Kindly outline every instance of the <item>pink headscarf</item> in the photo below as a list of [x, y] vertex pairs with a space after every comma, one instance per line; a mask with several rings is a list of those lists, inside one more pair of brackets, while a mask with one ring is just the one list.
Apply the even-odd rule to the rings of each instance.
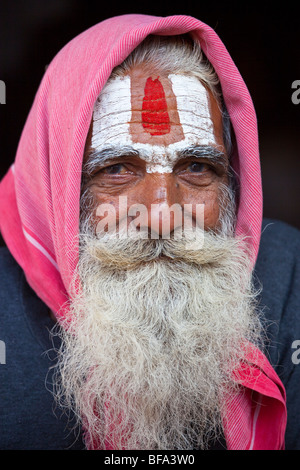
[[[220, 80], [225, 101], [236, 136], [237, 150], [233, 163], [240, 179], [240, 196], [237, 218], [237, 235], [247, 236], [252, 260], [254, 266], [259, 247], [262, 215], [262, 196], [256, 116], [249, 93], [236, 67], [218, 36], [210, 27], [194, 18], [186, 16], [157, 17], [135, 14], [110, 18], [90, 28], [68, 43], [56, 56], [48, 67], [35, 98], [20, 140], [15, 161], [0, 184], [0, 229], [8, 248], [25, 273], [28, 282], [40, 298], [44, 301], [60, 320], [68, 315], [68, 302], [70, 294], [70, 282], [78, 260], [79, 203], [82, 161], [85, 143], [91, 120], [94, 103], [114, 67], [122, 62], [137, 45], [149, 34], [175, 35], [189, 32], [199, 41], [206, 56], [213, 65]], [[262, 448], [283, 449], [286, 414], [284, 389], [279, 379], [265, 357], [261, 354], [259, 362], [254, 354], [247, 368], [238, 379], [248, 392], [228, 411], [232, 423], [226, 431], [228, 448]], [[254, 390], [259, 395], [261, 413], [250, 406], [252, 399], [249, 390]], [[264, 400], [274, 404], [268, 410], [278, 410], [274, 414], [265, 411]], [[256, 380], [249, 380], [253, 368], [258, 371]], [[237, 417], [240, 412], [243, 417], [243, 430]], [[262, 439], [264, 429], [266, 434]]]

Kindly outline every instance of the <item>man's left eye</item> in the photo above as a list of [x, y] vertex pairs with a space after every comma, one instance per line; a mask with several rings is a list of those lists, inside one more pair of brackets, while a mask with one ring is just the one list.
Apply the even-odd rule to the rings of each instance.
[[191, 171], [192, 172], [196, 173], [200, 173], [205, 171], [209, 168], [207, 164], [200, 162], [191, 162], [187, 169]]
[[126, 169], [124, 165], [122, 164], [116, 164], [109, 166], [103, 169], [102, 172], [108, 174], [112, 175], [115, 174], [120, 174], [126, 172]]

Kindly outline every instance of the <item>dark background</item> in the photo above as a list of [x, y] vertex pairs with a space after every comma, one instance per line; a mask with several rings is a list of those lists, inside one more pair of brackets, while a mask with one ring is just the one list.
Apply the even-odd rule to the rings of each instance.
[[0, 0], [0, 79], [6, 83], [6, 104], [0, 106], [0, 179], [4, 175], [14, 158], [20, 134], [46, 66], [54, 56], [67, 42], [87, 28], [109, 17], [129, 13], [143, 13], [161, 16], [184, 14], [194, 16], [214, 28], [225, 44], [242, 75], [250, 91], [258, 118], [264, 197], [264, 216], [284, 220], [300, 229], [300, 160], [299, 156], [300, 140], [300, 105], [293, 104], [291, 97], [293, 92], [292, 83], [300, 78], [300, 3], [277, 2], [245, 3], [184, 0], [180, 3], [151, 1], [95, 2], [84, 0], [10, 0]]

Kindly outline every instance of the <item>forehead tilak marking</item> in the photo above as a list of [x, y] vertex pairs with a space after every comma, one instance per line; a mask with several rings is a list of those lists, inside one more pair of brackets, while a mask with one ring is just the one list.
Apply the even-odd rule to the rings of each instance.
[[141, 114], [143, 129], [152, 136], [155, 135], [162, 135], [170, 133], [171, 128], [170, 125], [170, 120], [168, 112], [167, 103], [164, 90], [159, 78], [153, 80], [150, 76], [145, 83], [144, 94], [142, 105], [142, 116]]
[[[118, 77], [108, 82], [104, 88], [95, 104], [93, 122], [92, 149], [100, 150], [110, 144], [120, 146], [133, 145], [147, 164], [146, 169], [148, 173], [158, 172], [163, 173], [172, 172], [174, 164], [177, 158], [177, 152], [192, 145], [210, 145], [215, 143], [213, 124], [210, 116], [207, 92], [203, 85], [194, 77], [171, 75], [167, 77], [146, 77], [141, 81], [133, 73], [133, 76]], [[156, 127], [161, 123], [165, 124], [162, 128]], [[151, 129], [157, 131], [151, 135]], [[150, 122], [151, 126], [146, 127]]]
[[172, 89], [172, 84], [168, 77], [154, 75], [149, 77], [146, 76], [138, 70], [131, 70], [130, 77], [131, 111], [132, 111], [129, 131], [133, 142], [167, 146], [173, 143], [183, 140], [184, 136], [177, 108], [177, 101]]

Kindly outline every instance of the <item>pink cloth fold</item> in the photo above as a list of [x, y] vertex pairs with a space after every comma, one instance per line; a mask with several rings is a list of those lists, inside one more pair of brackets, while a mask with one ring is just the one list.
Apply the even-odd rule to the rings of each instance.
[[[78, 260], [79, 205], [82, 159], [94, 103], [114, 67], [122, 62], [135, 47], [149, 34], [172, 35], [190, 32], [196, 40], [200, 42], [204, 52], [214, 67], [220, 79], [225, 102], [230, 115], [236, 138], [236, 149], [233, 159], [233, 165], [239, 177], [240, 195], [237, 218], [237, 235], [246, 236], [254, 266], [259, 246], [262, 215], [262, 197], [256, 116], [250, 95], [236, 67], [222, 42], [214, 30], [197, 19], [187, 16], [156, 17], [146, 15], [134, 14], [107, 19], [85, 31], [68, 43], [56, 56], [48, 67], [35, 98], [20, 139], [15, 161], [0, 184], [0, 229], [8, 248], [25, 273], [28, 282], [37, 294], [56, 315], [58, 321], [69, 316], [70, 283]], [[278, 384], [277, 376], [270, 374], [270, 367], [263, 360], [259, 366], [269, 381], [264, 382], [266, 387]], [[260, 423], [261, 417], [268, 414], [260, 412], [255, 422]], [[263, 396], [275, 400], [264, 391]], [[256, 446], [257, 436], [254, 440]]]
[[285, 444], [285, 433], [287, 417], [285, 388], [278, 376], [264, 354], [249, 343], [250, 349], [246, 359], [234, 373], [235, 382], [241, 386], [238, 391], [227, 404], [227, 410], [224, 423], [225, 436], [228, 450], [284, 450]]

